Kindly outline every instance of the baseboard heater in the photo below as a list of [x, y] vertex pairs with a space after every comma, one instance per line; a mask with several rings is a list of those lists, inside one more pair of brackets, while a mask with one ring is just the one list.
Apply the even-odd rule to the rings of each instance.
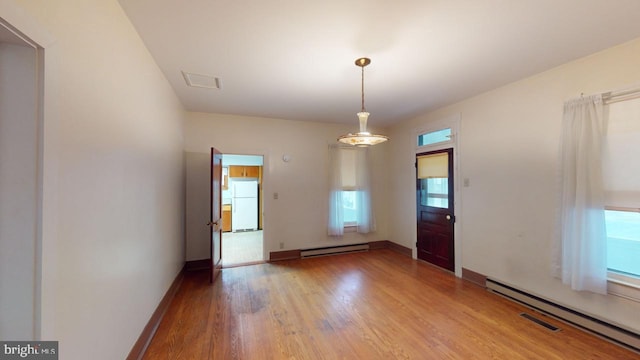
[[345, 245], [326, 247], [301, 250], [301, 258], [305, 258], [321, 256], [340, 254], [354, 252], [369, 251], [369, 244], [353, 244], [351, 245]]
[[487, 289], [495, 293], [533, 309], [547, 314], [558, 319], [593, 333], [628, 349], [640, 353], [640, 335], [631, 331], [580, 312], [555, 303], [551, 301], [499, 282], [487, 277], [486, 284]]

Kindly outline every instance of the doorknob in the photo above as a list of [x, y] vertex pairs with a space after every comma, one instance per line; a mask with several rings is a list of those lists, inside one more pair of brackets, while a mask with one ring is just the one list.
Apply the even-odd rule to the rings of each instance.
[[206, 225], [209, 226], [218, 225], [219, 221], [220, 220], [218, 220], [214, 222], [209, 221]]
[[451, 216], [450, 215], [446, 215], [446, 219], [449, 220], [451, 220]]

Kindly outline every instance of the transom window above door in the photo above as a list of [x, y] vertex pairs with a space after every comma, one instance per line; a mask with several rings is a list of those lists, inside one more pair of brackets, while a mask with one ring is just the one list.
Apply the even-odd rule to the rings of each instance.
[[452, 133], [451, 127], [439, 130], [423, 133], [417, 136], [417, 146], [426, 146], [443, 143], [451, 141]]

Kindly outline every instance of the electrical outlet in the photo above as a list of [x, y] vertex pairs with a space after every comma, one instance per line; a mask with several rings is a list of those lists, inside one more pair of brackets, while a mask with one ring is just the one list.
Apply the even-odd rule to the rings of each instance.
[[279, 195], [277, 194], [279, 193], [275, 192], [273, 194], [273, 199], [277, 200]]
[[282, 249], [284, 248], [284, 242], [280, 242], [279, 244], [279, 248]]

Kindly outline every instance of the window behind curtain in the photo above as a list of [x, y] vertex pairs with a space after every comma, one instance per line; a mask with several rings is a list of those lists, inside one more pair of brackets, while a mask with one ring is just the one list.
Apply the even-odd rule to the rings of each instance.
[[357, 165], [356, 148], [341, 148], [341, 168], [342, 190], [342, 202], [343, 208], [344, 226], [353, 226], [357, 225], [357, 212], [358, 210], [356, 193], [358, 189], [357, 182], [357, 174], [356, 169]]
[[606, 140], [604, 145], [603, 170], [606, 209], [605, 214], [607, 233], [607, 265], [610, 271], [640, 277], [640, 162], [637, 157], [640, 153], [640, 99], [636, 99], [610, 104]]
[[353, 227], [358, 233], [369, 233], [375, 229], [371, 203], [368, 148], [346, 147], [332, 144], [329, 148], [330, 154], [330, 184], [328, 230], [329, 236], [342, 236], [346, 227]]

